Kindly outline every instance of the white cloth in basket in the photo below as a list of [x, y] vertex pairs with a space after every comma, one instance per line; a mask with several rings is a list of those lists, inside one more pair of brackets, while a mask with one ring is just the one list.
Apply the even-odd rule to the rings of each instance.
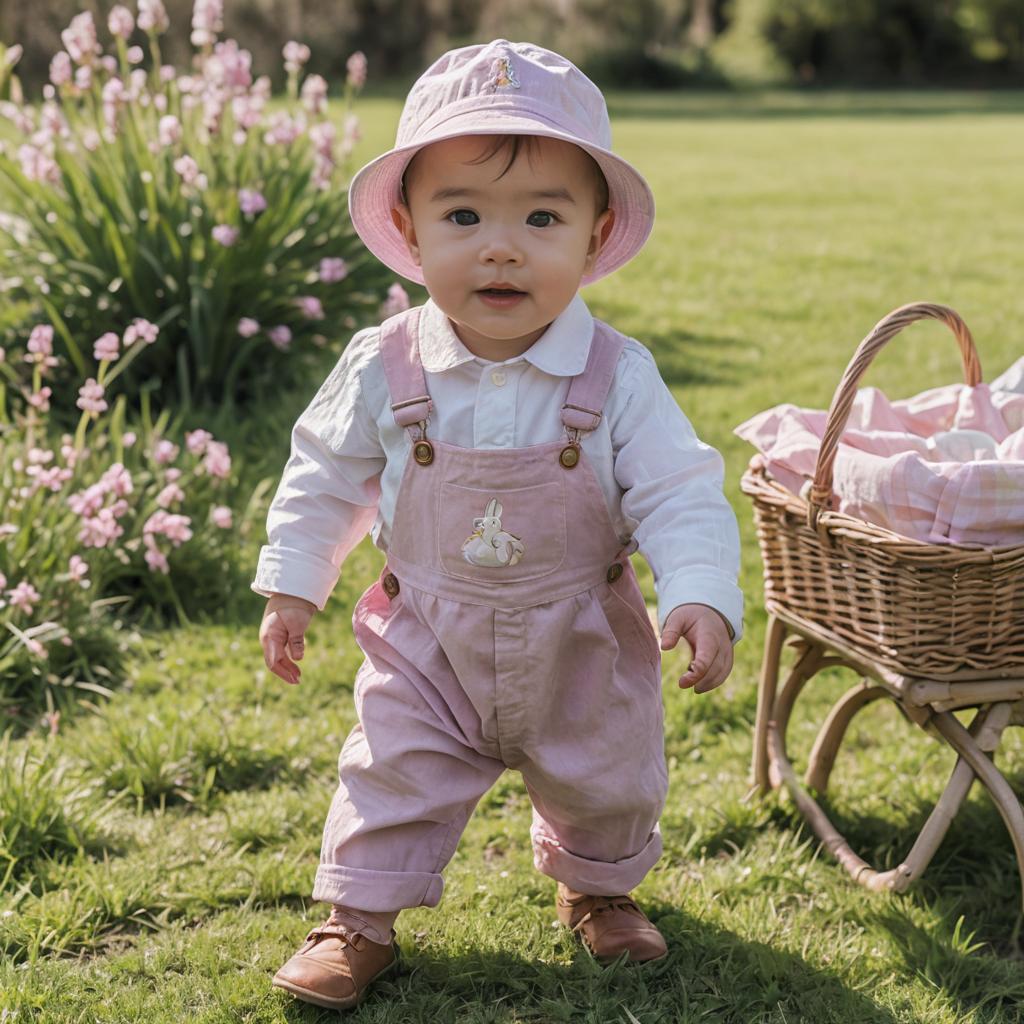
[[[927, 390], [909, 399], [892, 402], [875, 387], [858, 391], [834, 464], [833, 489], [838, 510], [924, 542], [993, 545], [1024, 545], [1024, 357], [993, 382], [972, 387], [958, 384]], [[763, 454], [769, 475], [798, 496], [813, 477], [828, 413], [782, 404], [755, 416], [734, 431]]]

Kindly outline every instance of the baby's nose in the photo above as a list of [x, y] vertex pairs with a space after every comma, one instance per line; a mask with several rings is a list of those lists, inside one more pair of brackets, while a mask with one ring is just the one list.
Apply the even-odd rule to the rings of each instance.
[[522, 252], [509, 231], [497, 231], [490, 234], [484, 242], [480, 250], [480, 259], [482, 263], [495, 265], [499, 264], [518, 263], [522, 262]]

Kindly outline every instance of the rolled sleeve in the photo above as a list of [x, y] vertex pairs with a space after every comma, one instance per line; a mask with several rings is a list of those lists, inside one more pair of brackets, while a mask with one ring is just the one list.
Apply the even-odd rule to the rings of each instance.
[[641, 552], [653, 571], [658, 601], [658, 619], [662, 628], [670, 612], [680, 604], [700, 603], [719, 611], [732, 627], [734, 644], [742, 637], [743, 595], [737, 584], [739, 569], [739, 532], [734, 513], [722, 489], [725, 465], [718, 451], [701, 441], [664, 383], [649, 353], [634, 342], [626, 348], [627, 367], [621, 378], [626, 400], [611, 426], [616, 479], [623, 491], [622, 508]]
[[376, 518], [385, 457], [373, 415], [368, 408], [360, 378], [360, 367], [375, 347], [377, 333], [365, 332], [356, 336], [292, 431], [291, 453], [267, 516], [268, 544], [262, 548], [251, 589], [263, 595], [282, 593], [304, 598], [322, 610], [337, 581], [345, 558], [367, 533]]

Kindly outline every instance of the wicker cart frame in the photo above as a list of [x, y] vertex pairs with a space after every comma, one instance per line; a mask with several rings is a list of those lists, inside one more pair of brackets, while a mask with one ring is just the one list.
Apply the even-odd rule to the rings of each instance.
[[[740, 486], [752, 499], [764, 567], [767, 626], [754, 737], [752, 781], [763, 793], [784, 786], [821, 842], [857, 882], [872, 890], [904, 891], [926, 869], [976, 779], [990, 794], [1013, 841], [1024, 894], [1024, 809], [994, 760], [1005, 729], [1024, 723], [1024, 548], [927, 544], [834, 511], [832, 475], [838, 445], [863, 374], [881, 348], [910, 323], [937, 318], [951, 329], [959, 346], [967, 385], [981, 382], [980, 362], [969, 330], [952, 308], [919, 302], [899, 308], [881, 320], [857, 348], [833, 396], [813, 481], [804, 498], [793, 495], [767, 475], [760, 455], [753, 458]], [[943, 793], [903, 861], [892, 870], [878, 871], [854, 851], [811, 793], [825, 794], [840, 745], [856, 713], [882, 697], [893, 702], [907, 720], [954, 750], [959, 757]], [[861, 679], [832, 706], [816, 737], [802, 783], [786, 752], [786, 729], [799, 696], [818, 673], [834, 666], [852, 669]], [[792, 647], [795, 656], [780, 686], [783, 648]], [[973, 708], [971, 723], [965, 727], [953, 712]]]

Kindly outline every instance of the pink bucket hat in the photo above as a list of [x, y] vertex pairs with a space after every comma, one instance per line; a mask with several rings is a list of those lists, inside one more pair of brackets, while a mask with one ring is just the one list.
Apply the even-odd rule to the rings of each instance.
[[427, 69], [410, 90], [399, 124], [395, 148], [365, 165], [352, 180], [349, 191], [349, 208], [354, 227], [371, 253], [397, 274], [421, 284], [423, 279], [389, 213], [401, 200], [401, 179], [411, 158], [426, 145], [459, 136], [508, 134], [542, 136], [571, 142], [586, 151], [599, 165], [608, 183], [609, 203], [615, 214], [613, 227], [592, 273], [581, 281], [586, 285], [620, 268], [640, 250], [653, 227], [654, 201], [649, 187], [638, 171], [611, 151], [610, 123], [604, 99], [596, 85], [568, 60], [539, 46], [499, 40], [449, 51]]

